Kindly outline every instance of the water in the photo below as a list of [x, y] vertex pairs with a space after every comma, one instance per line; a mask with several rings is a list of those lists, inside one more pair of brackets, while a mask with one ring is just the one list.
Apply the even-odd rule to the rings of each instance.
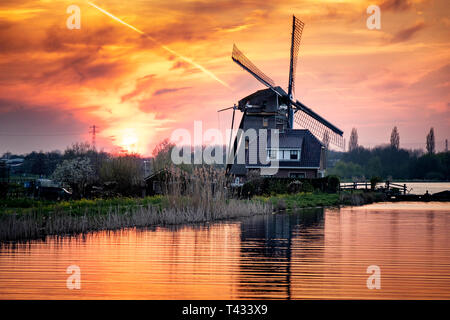
[[[431, 194], [437, 193], [443, 191], [450, 190], [450, 182], [429, 182], [425, 183], [417, 182], [406, 182], [407, 188], [407, 190], [412, 194], [424, 195], [427, 191]], [[397, 184], [406, 184], [401, 182], [400, 182]]]
[[[450, 299], [450, 205], [446, 203], [411, 203], [385, 203], [337, 209], [317, 209], [298, 214], [282, 214], [254, 217], [241, 220], [198, 226], [186, 226], [175, 228], [131, 229], [114, 232], [98, 232], [76, 237], [50, 237], [45, 241], [34, 241], [23, 244], [5, 245], [0, 248], [0, 299], [96, 299], [100, 298], [145, 299], [303, 299], [313, 298], [352, 299]], [[66, 286], [66, 267], [77, 264], [81, 270], [81, 290], [69, 290]], [[381, 267], [381, 290], [369, 290], [366, 285], [367, 276], [366, 269], [370, 264]]]

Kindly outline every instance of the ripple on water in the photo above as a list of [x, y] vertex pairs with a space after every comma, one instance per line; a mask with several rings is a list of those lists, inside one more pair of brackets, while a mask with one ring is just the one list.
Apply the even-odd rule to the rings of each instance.
[[[146, 230], [129, 229], [120, 231], [105, 231], [70, 237], [50, 237], [46, 240], [4, 245], [0, 249], [0, 299], [96, 299], [100, 298], [123, 299], [292, 299], [324, 298], [339, 299], [450, 299], [450, 208], [448, 203], [382, 203], [359, 207], [308, 210], [302, 213], [257, 216], [236, 221], [215, 223], [210, 225], [169, 228], [158, 227]], [[67, 290], [66, 285], [66, 267], [76, 264], [81, 268], [81, 290]], [[381, 290], [369, 290], [366, 286], [368, 265], [378, 265], [381, 270]]]

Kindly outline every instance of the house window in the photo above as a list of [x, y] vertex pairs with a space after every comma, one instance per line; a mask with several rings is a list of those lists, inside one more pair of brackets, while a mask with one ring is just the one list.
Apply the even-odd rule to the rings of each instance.
[[277, 158], [277, 151], [275, 150], [269, 149], [268, 152], [268, 158], [271, 160], [276, 160]]
[[267, 117], [263, 117], [263, 127], [268, 127], [268, 118]]
[[298, 150], [290, 150], [290, 160], [298, 160], [299, 156], [298, 158], [298, 152], [299, 154]]
[[245, 143], [245, 149], [248, 150], [249, 148], [249, 140], [250, 139], [246, 138]]
[[304, 178], [306, 177], [304, 172], [290, 172], [289, 175], [290, 178]]
[[268, 160], [273, 160], [294, 161], [299, 161], [300, 159], [300, 154], [301, 150], [297, 149], [289, 149], [285, 150], [273, 149], [268, 149], [267, 152], [267, 156]]

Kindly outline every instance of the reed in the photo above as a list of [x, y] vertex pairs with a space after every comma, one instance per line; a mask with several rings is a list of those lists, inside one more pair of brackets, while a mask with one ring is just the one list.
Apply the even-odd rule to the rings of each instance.
[[86, 200], [54, 204], [46, 204], [46, 206], [18, 208], [6, 208], [0, 216], [0, 241], [12, 241], [42, 238], [48, 235], [55, 235], [74, 234], [107, 229], [111, 230], [130, 227], [145, 227], [157, 225], [172, 225], [188, 223], [200, 223], [270, 213], [274, 210], [271, 203], [255, 200], [239, 200], [227, 198], [226, 177], [224, 171], [211, 168], [200, 167], [188, 172], [173, 168], [167, 186], [166, 194], [161, 197], [138, 199]]
[[216, 203], [216, 207], [206, 209], [200, 206], [171, 207], [161, 208], [153, 205], [141, 206], [130, 206], [125, 209], [119, 206], [110, 207], [106, 214], [98, 212], [95, 207], [85, 209], [85, 213], [81, 215], [73, 215], [66, 211], [55, 211], [49, 214], [42, 214], [37, 211], [25, 213], [3, 214], [0, 218], [0, 241], [9, 241], [42, 238], [48, 235], [58, 235], [82, 233], [106, 229], [111, 230], [129, 227], [144, 227], [156, 225], [172, 225], [188, 223], [199, 223], [262, 214], [271, 213], [272, 209], [270, 205], [256, 201], [248, 201], [230, 200], [220, 204]]

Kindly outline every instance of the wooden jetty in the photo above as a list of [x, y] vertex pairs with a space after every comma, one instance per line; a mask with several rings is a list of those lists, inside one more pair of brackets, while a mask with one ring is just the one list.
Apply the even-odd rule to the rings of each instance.
[[406, 184], [393, 183], [389, 181], [383, 183], [379, 183], [372, 185], [368, 180], [363, 182], [344, 183], [340, 185], [340, 191], [348, 190], [352, 191], [354, 190], [373, 191], [382, 192], [386, 194], [388, 200], [393, 201], [422, 201], [426, 202], [431, 201], [450, 201], [450, 192], [449, 190], [436, 193], [432, 194], [426, 193], [422, 195], [414, 194], [409, 193], [408, 189]]

